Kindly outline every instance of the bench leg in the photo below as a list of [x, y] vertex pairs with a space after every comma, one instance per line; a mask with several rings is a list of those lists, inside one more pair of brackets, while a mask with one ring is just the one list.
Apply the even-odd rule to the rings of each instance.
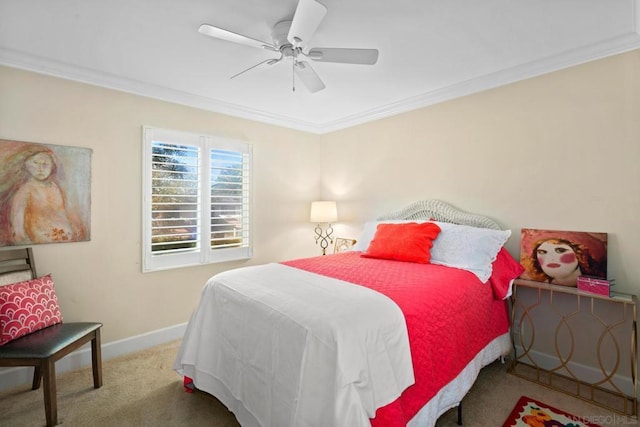
[[40, 386], [41, 384], [42, 374], [40, 365], [36, 365], [35, 367], [34, 365], [34, 370], [32, 386], [32, 390], [37, 390]]
[[51, 427], [57, 425], [57, 396], [55, 370], [55, 362], [51, 359], [45, 359], [42, 364], [42, 375], [44, 383], [44, 398], [47, 427]]
[[100, 388], [102, 385], [102, 373], [101, 348], [100, 329], [95, 330], [95, 338], [91, 341], [92, 355], [92, 366], [93, 372], [94, 388]]

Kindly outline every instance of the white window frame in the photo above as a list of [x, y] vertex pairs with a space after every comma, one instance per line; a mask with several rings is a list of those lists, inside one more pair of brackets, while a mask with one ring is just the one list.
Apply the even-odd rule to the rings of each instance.
[[[143, 194], [142, 201], [143, 205], [142, 268], [143, 272], [148, 272], [251, 258], [253, 254], [253, 225], [251, 220], [252, 214], [252, 146], [249, 142], [213, 135], [194, 133], [143, 126]], [[157, 253], [152, 252], [152, 148], [154, 140], [179, 145], [199, 147], [198, 166], [200, 182], [200, 203], [199, 210], [200, 218], [197, 248], [177, 252]], [[210, 183], [211, 177], [210, 152], [219, 149], [242, 153], [247, 163], [245, 170], [248, 174], [248, 182], [242, 187], [246, 206], [243, 212], [243, 228], [247, 233], [240, 247], [211, 248], [211, 196]]]

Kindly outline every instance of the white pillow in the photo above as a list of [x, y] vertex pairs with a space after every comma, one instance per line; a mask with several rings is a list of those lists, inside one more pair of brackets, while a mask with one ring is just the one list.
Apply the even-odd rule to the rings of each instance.
[[[495, 230], [433, 221], [440, 227], [441, 231], [434, 241], [431, 250], [431, 263], [467, 270], [473, 273], [484, 283], [492, 276], [492, 264], [495, 260], [499, 251], [511, 235], [511, 230]], [[372, 221], [365, 223], [363, 231], [352, 250], [357, 251], [366, 251], [375, 234], [378, 223], [402, 223], [415, 222], [419, 223], [426, 222], [425, 220], [386, 220], [384, 221]]]
[[495, 260], [499, 251], [511, 235], [511, 230], [496, 230], [439, 222], [435, 222], [442, 230], [434, 241], [431, 251], [431, 263], [443, 265], [467, 270], [473, 273], [484, 283], [492, 276], [492, 264]]

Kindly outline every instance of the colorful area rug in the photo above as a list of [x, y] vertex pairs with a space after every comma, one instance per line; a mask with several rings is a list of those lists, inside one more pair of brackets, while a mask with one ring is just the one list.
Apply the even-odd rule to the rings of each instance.
[[502, 427], [601, 427], [596, 424], [590, 423], [583, 417], [573, 415], [528, 397], [522, 395]]

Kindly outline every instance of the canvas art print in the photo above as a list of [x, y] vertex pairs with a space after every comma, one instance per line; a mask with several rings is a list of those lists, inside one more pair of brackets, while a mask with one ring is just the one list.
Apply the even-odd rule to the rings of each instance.
[[531, 229], [522, 229], [520, 258], [521, 264], [526, 268], [521, 278], [537, 281], [567, 286], [577, 286], [577, 277], [582, 276], [591, 276], [601, 278], [607, 278], [607, 233], [580, 232]]
[[0, 246], [9, 246], [86, 241], [90, 239], [90, 197], [91, 175], [91, 149], [14, 141], [0, 140]]

